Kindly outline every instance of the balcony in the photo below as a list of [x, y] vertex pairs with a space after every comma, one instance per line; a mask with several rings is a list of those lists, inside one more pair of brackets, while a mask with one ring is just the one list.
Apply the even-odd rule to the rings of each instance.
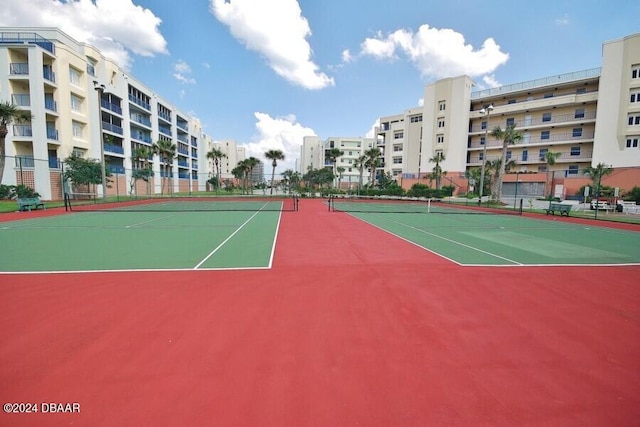
[[27, 63], [11, 63], [10, 66], [10, 75], [28, 75], [29, 73], [29, 64]]
[[108, 131], [121, 135], [123, 135], [123, 131], [122, 127], [113, 124], [108, 122], [103, 121], [102, 124], [103, 130]]
[[[525, 119], [514, 121], [516, 128], [526, 128], [552, 126], [556, 126], [562, 124], [570, 125], [572, 122], [577, 123], [594, 122], [596, 118], [596, 111], [585, 111], [583, 116], [576, 117], [575, 113], [562, 115], [553, 116], [547, 119], [543, 118], [535, 119]], [[475, 126], [470, 129], [470, 133], [481, 133], [485, 132], [485, 128], [481, 125]], [[504, 121], [499, 123], [492, 123], [488, 124], [489, 133], [497, 126], [505, 127]]]
[[55, 100], [49, 98], [45, 98], [45, 109], [46, 109], [53, 112], [57, 112], [57, 104]]
[[105, 152], [107, 152], [119, 154], [123, 155], [124, 153], [124, 149], [122, 146], [106, 143], [105, 142], [104, 147]]
[[158, 117], [161, 118], [167, 122], [171, 123], [171, 117], [170, 113], [162, 112], [159, 111], [158, 113]]
[[27, 156], [24, 155], [20, 156], [16, 156], [15, 159], [15, 167], [18, 168], [34, 168], [35, 164], [34, 157], [32, 156]]
[[31, 125], [13, 125], [13, 135], [19, 137], [31, 137], [33, 136], [32, 127]]
[[47, 67], [43, 67], [43, 78], [53, 83], [57, 82], [56, 81], [56, 77], [55, 73], [51, 68]]
[[159, 131], [164, 134], [170, 136], [172, 135], [171, 129], [165, 126], [159, 126]]
[[146, 143], [151, 144], [152, 142], [151, 135], [140, 132], [132, 132], [131, 135], [132, 138]]
[[117, 165], [107, 165], [108, 168], [112, 174], [125, 174], [125, 169], [123, 166]]
[[122, 109], [119, 105], [115, 104], [103, 99], [101, 99], [101, 107], [116, 113], [120, 115], [122, 115]]
[[150, 104], [141, 99], [137, 98], [131, 94], [129, 94], [128, 99], [133, 103], [149, 111], [151, 110]]
[[186, 179], [190, 179], [191, 175], [189, 172], [184, 172], [180, 171], [178, 175], [179, 175], [179, 178]]
[[50, 157], [48, 160], [50, 170], [51, 169], [60, 169], [61, 167], [61, 162], [59, 158]]
[[12, 104], [17, 106], [24, 107], [30, 107], [30, 95], [28, 94], [14, 94], [11, 96], [11, 100]]
[[147, 127], [151, 127], [151, 122], [149, 118], [141, 115], [139, 114], [131, 114], [130, 116], [131, 120], [135, 122], [143, 125]]
[[49, 128], [46, 131], [47, 135], [47, 139], [52, 140], [58, 141], [58, 131], [57, 129]]
[[55, 55], [55, 46], [53, 42], [33, 32], [16, 32], [4, 31], [0, 33], [0, 43], [7, 44], [11, 43], [20, 44], [25, 44], [29, 43], [34, 44], [39, 46], [43, 49]]

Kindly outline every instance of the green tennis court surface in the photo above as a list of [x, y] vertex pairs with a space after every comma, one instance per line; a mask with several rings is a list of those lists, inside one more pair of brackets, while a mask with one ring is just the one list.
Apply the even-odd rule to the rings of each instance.
[[195, 269], [270, 268], [281, 214], [279, 207], [271, 208], [264, 203], [255, 211], [181, 211], [182, 207], [172, 210], [102, 212], [75, 212], [71, 214], [0, 223], [0, 245], [3, 249], [3, 255], [0, 259], [0, 272], [55, 272], [131, 270]]
[[530, 265], [616, 265], [640, 263], [640, 233], [631, 231], [584, 225], [513, 215], [498, 215], [459, 212], [453, 213], [394, 213], [380, 210], [376, 212], [350, 212], [349, 214], [461, 265], [482, 265], [505, 266]]

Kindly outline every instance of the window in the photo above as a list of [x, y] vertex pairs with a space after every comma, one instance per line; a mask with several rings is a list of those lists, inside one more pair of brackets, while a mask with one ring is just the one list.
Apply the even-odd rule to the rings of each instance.
[[440, 134], [436, 136], [436, 142], [439, 144], [443, 144], [444, 142], [444, 135]]
[[632, 66], [632, 74], [631, 72], [632, 79], [639, 79], [640, 77], [640, 65], [636, 65]]
[[541, 135], [540, 139], [542, 140], [546, 140], [550, 139], [550, 131], [541, 131]]
[[399, 139], [403, 138], [404, 134], [403, 136], [403, 131], [398, 132], [394, 133], [394, 139]]
[[516, 103], [516, 99], [510, 99], [509, 101], [508, 99], [508, 104], [514, 104]]
[[488, 122], [484, 121], [481, 124], [481, 129], [483, 130], [487, 129], [487, 123]]
[[630, 114], [628, 117], [628, 125], [631, 126], [636, 125], [640, 125], [640, 114], [636, 115]]
[[84, 157], [86, 150], [80, 148], [74, 147], [72, 151], [72, 155], [75, 156], [80, 157]]
[[640, 137], [630, 137], [626, 139], [626, 147], [629, 148], [637, 148], [639, 143]]
[[78, 70], [72, 67], [69, 68], [69, 73], [70, 83], [74, 85], [79, 86], [81, 81], [81, 72]]
[[483, 135], [480, 139], [480, 145], [484, 145], [486, 141], [484, 136]]
[[638, 89], [634, 90], [633, 90], [630, 95], [630, 103], [640, 103], [640, 90], [636, 90]]
[[508, 150], [506, 153], [506, 160], [509, 161], [512, 157], [512, 151]]
[[514, 126], [515, 124], [515, 119], [513, 118], [508, 118], [506, 121], [506, 125], [509, 126]]
[[572, 135], [574, 137], [582, 137], [582, 128], [573, 128]]
[[545, 94], [544, 95], [545, 100], [547, 98], [551, 98], [555, 95], [552, 93], [547, 93]]
[[539, 158], [540, 160], [544, 160], [546, 155], [548, 151], [548, 149], [544, 148], [546, 149], [540, 149], [539, 152]]
[[438, 128], [444, 128], [445, 124], [445, 120], [443, 119], [438, 119]]
[[422, 122], [422, 117], [421, 115], [419, 116], [414, 116], [410, 118], [410, 122], [413, 123]]
[[567, 171], [567, 175], [578, 175], [579, 171], [579, 166], [577, 165], [570, 165]]
[[583, 109], [576, 109], [575, 112], [574, 118], [578, 119], [579, 118], [584, 118], [585, 116], [585, 110]]
[[83, 129], [84, 125], [81, 123], [76, 121], [72, 121], [72, 128], [73, 136], [77, 138], [83, 138]]
[[402, 157], [394, 157], [393, 160], [393, 164], [402, 164]]
[[484, 159], [484, 153], [479, 153], [479, 161], [483, 161]]
[[403, 150], [403, 146], [399, 144], [397, 144], [393, 146], [393, 150], [394, 152], [398, 152]]
[[579, 156], [581, 152], [581, 147], [579, 146], [572, 146], [570, 150], [570, 155], [573, 156]]
[[577, 88], [576, 90], [576, 94], [585, 94], [586, 92], [586, 88], [584, 87], [580, 87], [582, 88]]
[[446, 102], [444, 101], [439, 101], [438, 106], [439, 111], [445, 111], [446, 109]]
[[78, 112], [82, 112], [82, 99], [79, 97], [73, 94], [71, 94], [71, 99], [70, 97], [72, 111]]
[[551, 113], [543, 113], [542, 120], [542, 122], [550, 122], [552, 117]]
[[528, 160], [528, 150], [523, 150], [522, 153], [522, 160], [523, 162]]

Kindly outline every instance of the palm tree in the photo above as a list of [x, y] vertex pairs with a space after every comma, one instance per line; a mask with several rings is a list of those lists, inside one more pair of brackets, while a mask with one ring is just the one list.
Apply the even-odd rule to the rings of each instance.
[[507, 162], [506, 158], [508, 146], [522, 140], [523, 136], [520, 131], [515, 130], [516, 124], [508, 124], [504, 130], [497, 126], [491, 131], [490, 135], [497, 139], [502, 140], [503, 142], [500, 167], [496, 191], [496, 197], [499, 203], [501, 198], [502, 188], [502, 182]]
[[163, 193], [165, 179], [169, 177], [174, 158], [176, 157], [176, 145], [169, 140], [158, 140], [152, 147], [153, 152], [159, 156], [162, 168], [164, 172], [164, 179], [161, 180], [161, 196]]
[[436, 189], [441, 189], [441, 180], [443, 173], [440, 163], [446, 159], [444, 155], [441, 151], [438, 151], [433, 158], [430, 158], [429, 161], [431, 163], [435, 163], [435, 166], [433, 170], [433, 176], [436, 182]]
[[287, 169], [282, 173], [283, 179], [283, 180], [287, 185], [287, 189], [288, 193], [291, 193], [291, 189], [296, 186], [299, 182], [301, 177], [299, 172], [296, 172], [291, 169]]
[[[498, 188], [499, 182], [501, 186], [501, 184], [503, 175], [508, 172], [516, 163], [513, 159], [508, 160], [504, 168], [502, 168], [502, 159], [494, 159], [486, 162], [486, 168], [489, 172], [490, 177], [489, 181], [491, 190], [491, 194], [498, 194]], [[504, 170], [504, 174], [500, 171]]]
[[337, 159], [342, 156], [344, 155], [344, 151], [343, 151], [335, 147], [328, 150], [327, 150], [325, 154], [327, 158], [332, 164], [332, 169], [334, 176], [337, 175], [337, 168], [336, 170], [337, 164]]
[[212, 160], [213, 165], [213, 169], [216, 176], [216, 192], [219, 188], [220, 184], [220, 159], [228, 157], [221, 149], [214, 147], [207, 153], [207, 158]]
[[359, 179], [358, 190], [361, 190], [363, 177], [364, 169], [366, 167], [368, 158], [366, 155], [362, 155], [358, 157], [358, 158], [355, 162], [355, 167], [358, 168], [359, 172]]
[[246, 182], [249, 171], [249, 167], [246, 161], [247, 160], [243, 160], [238, 163], [236, 167], [232, 169], [231, 173], [233, 174], [235, 178], [241, 180], [242, 184], [242, 194], [245, 194], [246, 188]]
[[[137, 196], [137, 180], [142, 179], [149, 184], [149, 179], [151, 175], [152, 171], [149, 164], [149, 158], [152, 154], [152, 150], [148, 147], [144, 146], [139, 146], [133, 150], [131, 159], [133, 164], [131, 188], [131, 193], [135, 193]], [[147, 186], [147, 192], [148, 190], [148, 184]]]
[[247, 176], [246, 180], [248, 185], [248, 180], [250, 174], [251, 177], [251, 192], [253, 195], [253, 171], [256, 166], [262, 162], [258, 159], [254, 157], [249, 157], [249, 158], [245, 160], [246, 164], [248, 168], [246, 176]]
[[[547, 164], [546, 173], [546, 179], [545, 184], [546, 186], [549, 182], [550, 167], [556, 164], [556, 158], [560, 157], [561, 153], [557, 152], [553, 152], [547, 151], [542, 159], [545, 160]], [[553, 197], [553, 187], [552, 189], [553, 181], [549, 188], [549, 198]]]
[[280, 150], [267, 150], [269, 151], [265, 152], [265, 157], [270, 160], [272, 160], [272, 169], [271, 188], [270, 193], [272, 196], [273, 192], [275, 171], [275, 169], [277, 165], [277, 160], [282, 160], [286, 159], [284, 153]]
[[340, 166], [336, 168], [336, 172], [338, 173], [338, 188], [340, 188], [343, 175], [343, 173], [347, 170], [343, 167]]
[[9, 102], [2, 101], [0, 104], [0, 184], [4, 173], [6, 154], [5, 146], [6, 140], [6, 136], [8, 133], [8, 126], [12, 123], [20, 123], [29, 121], [31, 119], [31, 115], [29, 111], [19, 109], [17, 106]]
[[594, 188], [594, 195], [597, 200], [600, 196], [601, 182], [603, 177], [613, 172], [612, 168], [602, 163], [600, 163], [594, 167], [587, 167], [583, 173], [591, 178]]
[[376, 147], [366, 150], [364, 154], [367, 158], [367, 165], [370, 169], [370, 185], [373, 186], [375, 179], [375, 172], [376, 168], [379, 164], [379, 158], [382, 153], [380, 149]]

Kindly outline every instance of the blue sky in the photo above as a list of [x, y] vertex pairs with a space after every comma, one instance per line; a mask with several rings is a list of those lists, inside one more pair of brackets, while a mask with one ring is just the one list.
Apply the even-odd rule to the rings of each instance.
[[57, 26], [79, 41], [94, 44], [130, 71], [134, 76], [182, 110], [199, 118], [206, 133], [216, 140], [231, 139], [247, 146], [249, 154], [258, 157], [268, 149], [282, 149], [288, 157], [279, 169], [293, 166], [303, 135], [317, 135], [323, 139], [332, 136], [367, 136], [378, 117], [395, 114], [420, 104], [424, 86], [440, 78], [469, 74], [481, 89], [601, 66], [601, 42], [640, 32], [640, 2], [623, 0], [612, 2], [590, 0], [572, 1], [466, 0], [433, 1], [425, 0], [187, 0], [180, 2], [165, 0], [4, 0], [0, 12], [0, 26]]

